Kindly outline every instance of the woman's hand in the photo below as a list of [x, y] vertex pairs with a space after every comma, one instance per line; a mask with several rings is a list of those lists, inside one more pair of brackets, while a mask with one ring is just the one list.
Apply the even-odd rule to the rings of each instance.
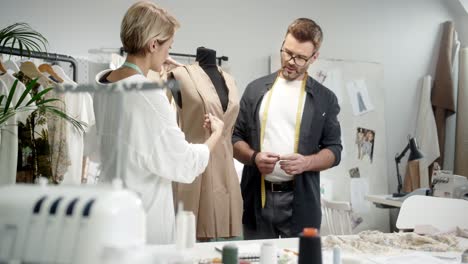
[[175, 60], [169, 56], [168, 56], [166, 60], [161, 67], [160, 70], [159, 74], [160, 74], [162, 80], [167, 81], [167, 73], [173, 69], [180, 66], [182, 66], [184, 65], [180, 63]]
[[211, 135], [212, 134], [217, 133], [221, 134], [224, 128], [224, 124], [223, 121], [218, 118], [210, 113], [209, 114], [205, 114], [205, 118], [204, 122], [203, 127], [209, 130]]

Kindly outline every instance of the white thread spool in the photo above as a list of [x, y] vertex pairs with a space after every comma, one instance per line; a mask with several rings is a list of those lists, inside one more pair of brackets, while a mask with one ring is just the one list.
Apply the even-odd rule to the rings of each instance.
[[341, 251], [339, 247], [335, 246], [333, 249], [333, 264], [341, 264]]
[[187, 249], [189, 249], [193, 248], [196, 242], [196, 223], [194, 214], [190, 211], [184, 211], [184, 217], [186, 228], [186, 242], [185, 244]]
[[261, 249], [260, 264], [277, 264], [277, 249], [275, 244], [271, 242], [264, 242], [262, 245]]

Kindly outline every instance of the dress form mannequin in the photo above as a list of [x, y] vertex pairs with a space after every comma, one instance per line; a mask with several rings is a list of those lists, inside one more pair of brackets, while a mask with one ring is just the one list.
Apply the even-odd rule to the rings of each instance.
[[216, 51], [214, 50], [203, 47], [198, 47], [196, 55], [196, 60], [200, 66], [210, 78], [215, 88], [220, 99], [223, 111], [226, 111], [228, 102], [228, 89], [226, 85], [225, 81], [218, 69], [216, 61]]
[[205, 142], [207, 131], [196, 122], [203, 122], [205, 114], [210, 113], [224, 121], [224, 132], [221, 141], [210, 154], [210, 160], [206, 170], [190, 184], [179, 183], [174, 186], [174, 195], [176, 202], [183, 202], [185, 210], [191, 211], [195, 214], [197, 229], [197, 239], [201, 241], [208, 241], [214, 238], [227, 238], [238, 237], [242, 235], [242, 199], [238, 177], [233, 162], [232, 132], [239, 110], [239, 98], [234, 78], [216, 65], [216, 51], [200, 47], [197, 51], [197, 63], [187, 65], [173, 69], [169, 76], [177, 80], [180, 88], [180, 101], [184, 103], [182, 108], [178, 103], [177, 115], [179, 126], [185, 134], [187, 141], [191, 143]]

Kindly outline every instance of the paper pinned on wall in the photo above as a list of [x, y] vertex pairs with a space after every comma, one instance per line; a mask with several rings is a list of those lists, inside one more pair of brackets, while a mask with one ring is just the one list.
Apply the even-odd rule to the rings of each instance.
[[331, 69], [333, 70], [326, 71], [320, 70], [314, 74], [314, 78], [318, 81], [323, 85], [332, 91], [337, 97], [338, 103], [341, 104], [342, 102], [342, 89], [343, 83], [342, 74], [341, 70], [337, 69]]
[[352, 178], [350, 184], [350, 189], [351, 197], [350, 201], [352, 206], [353, 212], [360, 214], [360, 215], [368, 213], [370, 210], [370, 204], [367, 200], [366, 202], [365, 196], [369, 193], [369, 184], [367, 179], [363, 178]]
[[366, 84], [364, 80], [355, 80], [347, 83], [346, 87], [348, 94], [352, 107], [354, 115], [357, 116], [370, 112], [374, 110], [374, 106], [369, 95], [368, 90]]
[[320, 192], [323, 197], [328, 200], [333, 200], [333, 185], [331, 180], [325, 177], [321, 177], [320, 182]]
[[350, 169], [349, 168], [349, 173], [351, 178], [360, 178], [360, 176], [359, 167], [355, 167]]

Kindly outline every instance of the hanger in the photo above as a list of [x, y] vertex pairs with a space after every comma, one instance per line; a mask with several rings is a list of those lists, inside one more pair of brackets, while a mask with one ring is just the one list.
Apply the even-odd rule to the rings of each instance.
[[20, 69], [25, 75], [32, 79], [38, 78], [43, 76], [43, 74], [42, 74], [34, 63], [30, 61], [26, 61], [21, 64]]
[[63, 83], [64, 81], [54, 70], [50, 64], [44, 63], [39, 66], [38, 69], [41, 72], [45, 72], [49, 74], [56, 80], [60, 83]]
[[66, 82], [70, 83], [74, 83], [74, 81], [68, 77], [64, 70], [63, 69], [60, 65], [52, 65], [52, 69], [56, 72], [58, 76], [64, 80]]
[[0, 60], [0, 72], [6, 73], [7, 72], [6, 68], [1, 59]]

